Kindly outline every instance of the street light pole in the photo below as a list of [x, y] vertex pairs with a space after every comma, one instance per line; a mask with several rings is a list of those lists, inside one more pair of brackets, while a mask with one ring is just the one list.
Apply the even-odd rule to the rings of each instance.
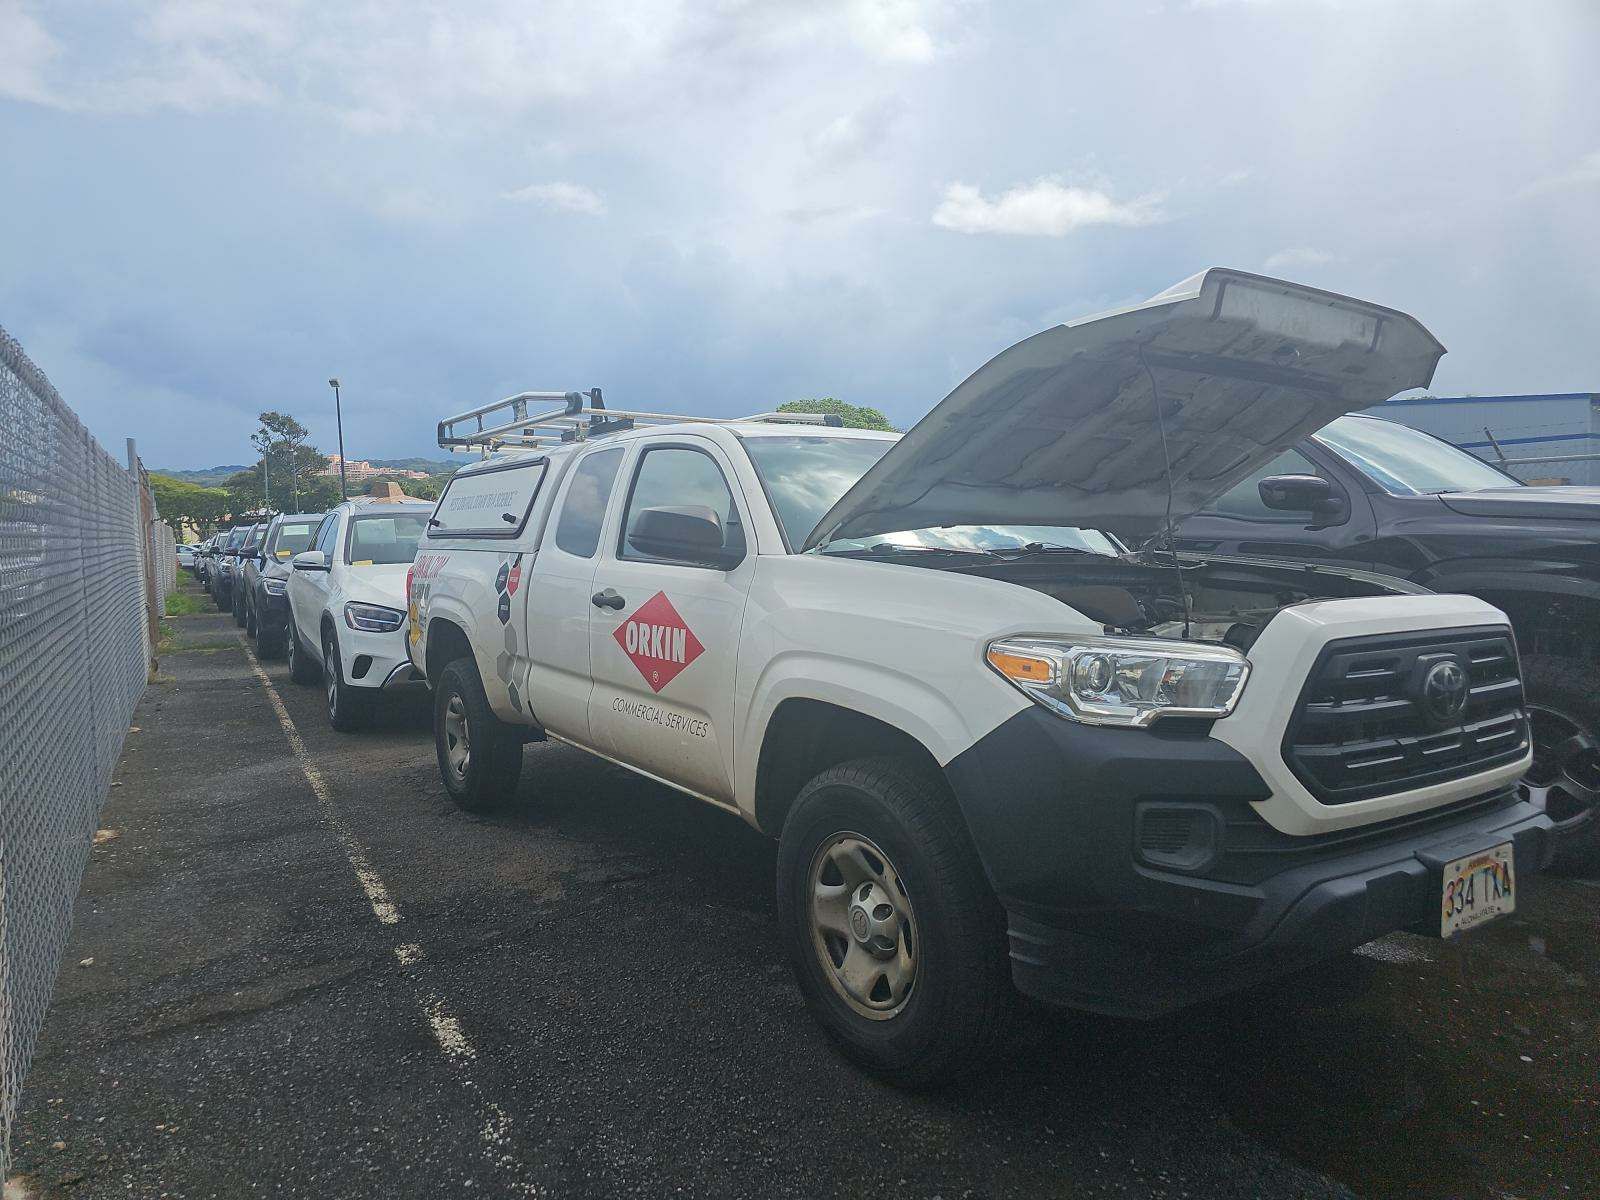
[[344, 446], [342, 436], [342, 415], [340, 401], [340, 379], [331, 377], [328, 382], [335, 392], [336, 404], [336, 420], [338, 431], [338, 440], [340, 464], [341, 499], [348, 499], [347, 493]]

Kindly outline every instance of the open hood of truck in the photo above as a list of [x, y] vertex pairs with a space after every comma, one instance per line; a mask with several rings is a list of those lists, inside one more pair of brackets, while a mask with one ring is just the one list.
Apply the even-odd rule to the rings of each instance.
[[1428, 385], [1444, 348], [1414, 318], [1397, 311], [1324, 291], [1229, 269], [1212, 268], [1139, 305], [1052, 328], [1020, 342], [991, 359], [927, 414], [828, 511], [807, 539], [805, 550], [835, 540], [937, 526], [1012, 524], [1095, 527], [1136, 543], [1162, 527], [1169, 502], [1157, 401], [1161, 404], [1172, 477], [1172, 520], [1189, 515], [1279, 453], [1343, 413], [1370, 407], [1400, 391]]

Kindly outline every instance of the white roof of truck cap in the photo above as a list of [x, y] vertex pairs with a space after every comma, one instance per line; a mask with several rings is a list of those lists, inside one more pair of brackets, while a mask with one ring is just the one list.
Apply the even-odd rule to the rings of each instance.
[[1402, 312], [1325, 291], [1230, 269], [1212, 267], [1141, 304], [1058, 326], [1022, 341], [991, 359], [927, 414], [830, 509], [805, 541], [805, 550], [836, 539], [947, 525], [1008, 524], [1098, 527], [1137, 542], [1161, 527], [1168, 500], [1162, 433], [1155, 402], [1159, 396], [1171, 463], [1173, 520], [1189, 515], [1289, 446], [1344, 413], [1374, 405], [1403, 390], [1428, 385], [1444, 348], [1419, 322]]

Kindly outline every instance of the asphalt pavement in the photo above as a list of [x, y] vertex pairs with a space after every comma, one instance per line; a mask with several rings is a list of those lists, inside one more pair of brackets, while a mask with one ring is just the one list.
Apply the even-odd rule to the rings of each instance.
[[1015, 1043], [985, 1077], [930, 1095], [903, 1094], [864, 1077], [839, 1057], [805, 1014], [775, 936], [772, 907], [774, 845], [733, 818], [565, 747], [529, 746], [517, 803], [487, 819], [458, 812], [439, 785], [425, 707], [399, 704], [366, 734], [330, 731], [318, 689], [291, 685], [280, 661], [256, 666], [228, 615], [176, 618], [161, 672], [136, 714], [76, 909], [74, 930], [13, 1138], [13, 1193], [47, 1197], [835, 1196], [856, 1197], [1562, 1197], [1600, 1194], [1600, 884], [1575, 877], [1528, 880], [1516, 915], [1456, 944], [1394, 937], [1328, 970], [1148, 1025], [1029, 1010]]

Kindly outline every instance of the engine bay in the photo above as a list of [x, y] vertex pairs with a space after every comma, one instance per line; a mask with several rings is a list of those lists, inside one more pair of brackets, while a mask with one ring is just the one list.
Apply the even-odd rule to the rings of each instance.
[[1117, 557], [1082, 554], [937, 564], [943, 569], [1001, 580], [1038, 590], [1102, 624], [1106, 633], [1226, 644], [1246, 653], [1264, 627], [1283, 609], [1310, 601], [1414, 593], [1424, 590], [1399, 580], [1352, 570], [1261, 560], [1147, 553]]

